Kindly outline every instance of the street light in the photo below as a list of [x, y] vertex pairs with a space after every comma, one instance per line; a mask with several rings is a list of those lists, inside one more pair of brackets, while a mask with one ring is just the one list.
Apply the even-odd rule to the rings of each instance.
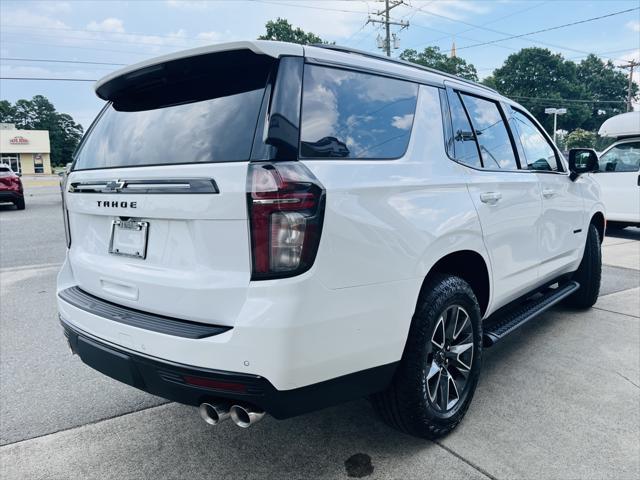
[[553, 138], [554, 144], [556, 141], [557, 118], [557, 115], [567, 114], [567, 109], [565, 108], [545, 108], [545, 114], [553, 114], [554, 116], [553, 133]]

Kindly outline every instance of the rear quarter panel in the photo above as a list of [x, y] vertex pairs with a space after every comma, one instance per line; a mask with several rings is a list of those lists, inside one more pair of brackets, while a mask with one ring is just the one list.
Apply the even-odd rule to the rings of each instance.
[[[411, 139], [406, 154], [399, 160], [324, 160], [304, 161], [327, 189], [327, 205], [320, 249], [316, 261], [316, 272], [323, 284], [331, 289], [340, 289], [413, 279], [412, 298], [416, 299], [423, 280], [430, 269], [438, 260], [449, 253], [460, 250], [475, 250], [487, 259], [477, 215], [467, 189], [467, 174], [464, 168], [447, 158], [444, 148], [443, 131], [438, 88], [421, 85]], [[409, 321], [415, 308], [415, 300], [412, 304], [397, 306], [403, 317]]]

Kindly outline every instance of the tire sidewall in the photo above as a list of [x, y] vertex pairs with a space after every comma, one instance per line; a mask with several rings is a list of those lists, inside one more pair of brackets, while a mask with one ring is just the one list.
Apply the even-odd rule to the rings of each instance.
[[[472, 290], [465, 281], [457, 277], [444, 277], [438, 287], [446, 283], [446, 288], [436, 288], [425, 297], [422, 303], [422, 307], [414, 316], [411, 334], [419, 335], [421, 341], [412, 343], [411, 350], [405, 352], [406, 360], [409, 365], [420, 365], [420, 369], [416, 372], [416, 381], [414, 385], [414, 392], [406, 392], [410, 396], [414, 396], [413, 401], [416, 411], [422, 412], [420, 423], [446, 427], [457, 424], [464, 415], [472, 399], [480, 376], [482, 357], [482, 330], [480, 309]], [[471, 371], [463, 392], [459, 401], [454, 408], [446, 412], [442, 412], [434, 407], [429, 400], [426, 381], [429, 364], [427, 360], [432, 334], [439, 318], [446, 309], [454, 305], [458, 305], [465, 309], [469, 316], [472, 325], [474, 346], [473, 361]]]

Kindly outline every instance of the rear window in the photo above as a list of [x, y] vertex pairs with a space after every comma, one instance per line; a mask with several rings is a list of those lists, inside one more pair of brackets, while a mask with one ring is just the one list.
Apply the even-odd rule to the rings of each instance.
[[145, 111], [124, 112], [116, 111], [112, 105], [107, 107], [88, 135], [76, 157], [75, 170], [130, 166], [231, 161], [247, 161], [249, 157], [263, 93], [263, 88], [214, 99]]
[[391, 159], [401, 157], [406, 151], [410, 138], [416, 106], [418, 84], [369, 74], [306, 64], [304, 73], [302, 111], [300, 156], [304, 158], [320, 158], [333, 157], [363, 159]]
[[97, 91], [100, 97], [110, 102], [84, 140], [77, 154], [74, 169], [86, 169], [171, 164], [242, 161], [249, 160], [258, 117], [267, 80], [274, 66], [274, 59], [243, 50], [237, 50], [180, 58], [117, 77], [102, 84]]

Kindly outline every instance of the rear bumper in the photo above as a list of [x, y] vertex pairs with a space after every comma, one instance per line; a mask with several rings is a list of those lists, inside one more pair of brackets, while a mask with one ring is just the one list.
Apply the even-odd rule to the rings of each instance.
[[17, 191], [3, 190], [5, 191], [0, 191], [0, 202], [14, 202], [22, 198], [23, 198], [23, 194]]
[[70, 347], [89, 366], [112, 378], [152, 394], [177, 402], [194, 406], [209, 401], [240, 402], [257, 406], [276, 418], [284, 419], [361, 397], [384, 389], [391, 380], [397, 364], [393, 363], [365, 370], [322, 382], [291, 390], [278, 390], [265, 378], [256, 375], [199, 368], [165, 361], [108, 344], [72, 326], [61, 318], [61, 322]]

